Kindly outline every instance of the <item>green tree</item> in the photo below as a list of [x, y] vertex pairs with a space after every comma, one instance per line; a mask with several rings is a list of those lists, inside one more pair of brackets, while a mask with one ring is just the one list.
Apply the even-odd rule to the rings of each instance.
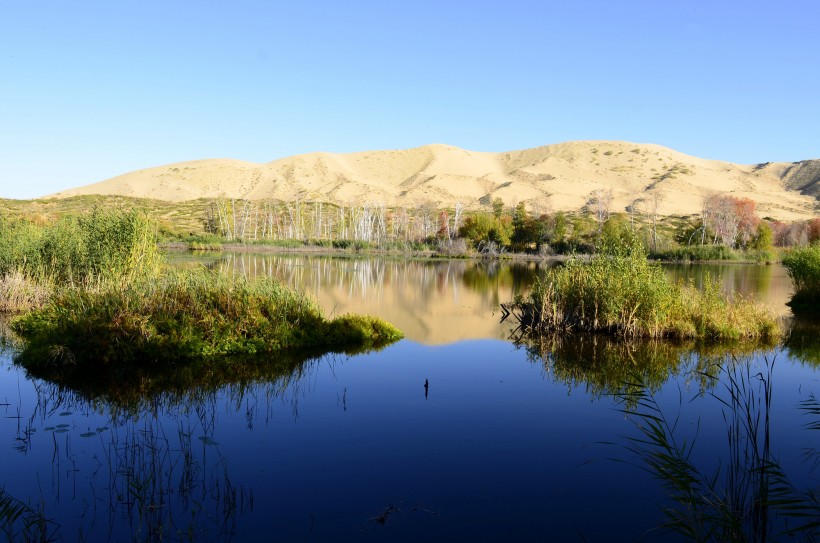
[[503, 214], [504, 210], [504, 201], [499, 197], [492, 200], [493, 215], [494, 215], [496, 219], [500, 219]]
[[757, 226], [755, 232], [749, 243], [749, 247], [754, 250], [765, 251], [771, 250], [773, 246], [774, 235], [771, 227], [765, 222], [760, 222]]
[[529, 245], [536, 242], [534, 222], [528, 213], [523, 203], [519, 203], [514, 209], [512, 219], [512, 232], [511, 241], [513, 249], [517, 251], [525, 250]]
[[503, 216], [499, 218], [485, 212], [478, 212], [466, 218], [463, 225], [458, 232], [460, 236], [469, 240], [475, 246], [484, 241], [492, 241], [507, 247], [510, 243], [510, 239], [513, 231], [512, 222], [509, 216]]

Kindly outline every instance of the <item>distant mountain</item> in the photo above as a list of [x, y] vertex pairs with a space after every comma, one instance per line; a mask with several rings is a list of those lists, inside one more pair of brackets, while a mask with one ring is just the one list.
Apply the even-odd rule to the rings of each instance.
[[222, 197], [252, 199], [301, 200], [359, 204], [367, 202], [409, 206], [428, 203], [449, 207], [459, 202], [474, 209], [500, 197], [508, 204], [523, 202], [536, 209], [572, 210], [584, 207], [592, 191], [613, 189], [613, 211], [622, 211], [631, 205], [644, 206], [656, 192], [660, 197], [660, 214], [698, 214], [704, 196], [718, 191], [757, 201], [759, 214], [789, 221], [815, 216], [820, 194], [820, 160], [746, 165], [696, 158], [658, 145], [611, 141], [578, 141], [502, 153], [475, 152], [445, 145], [430, 145], [409, 149], [338, 154], [318, 152], [289, 157], [262, 164], [226, 159], [196, 160], [134, 171], [98, 183], [57, 193], [53, 197], [93, 194], [129, 196], [174, 201]]

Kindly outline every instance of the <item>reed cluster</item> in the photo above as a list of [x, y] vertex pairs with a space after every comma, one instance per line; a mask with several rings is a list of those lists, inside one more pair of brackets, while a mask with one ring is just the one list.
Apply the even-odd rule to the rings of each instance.
[[659, 266], [649, 262], [638, 244], [627, 244], [601, 251], [588, 260], [571, 259], [562, 267], [549, 270], [545, 278], [537, 281], [528, 297], [518, 297], [513, 303], [503, 306], [518, 321], [520, 330], [530, 337], [539, 337], [557, 332], [599, 332], [627, 338], [685, 338], [714, 340], [765, 339], [775, 338], [781, 333], [776, 318], [768, 311], [750, 301], [736, 296], [732, 299], [723, 294], [717, 282], [709, 280], [701, 291], [690, 284], [672, 283]]
[[157, 246], [156, 228], [144, 214], [138, 211], [113, 211], [97, 208], [86, 214], [63, 217], [53, 224], [42, 226], [21, 220], [0, 219], [0, 274], [18, 270], [26, 276], [42, 282], [50, 280], [62, 284], [81, 284], [87, 281], [120, 278], [134, 279], [142, 275], [157, 272], [161, 262], [161, 254]]
[[15, 319], [10, 326], [26, 343], [19, 360], [28, 366], [60, 366], [112, 364], [122, 366], [147, 366], [213, 358], [227, 355], [339, 350], [381, 346], [401, 338], [401, 333], [390, 324], [372, 317], [348, 315], [328, 320], [309, 297], [291, 290], [271, 278], [249, 279], [202, 270], [190, 271], [166, 271], [151, 279], [103, 283], [93, 287], [67, 289], [57, 292], [45, 306]]
[[13, 269], [0, 275], [0, 313], [15, 313], [27, 311], [42, 306], [51, 297], [52, 289], [50, 284], [37, 281], [27, 276], [19, 269]]
[[[774, 433], [771, 427], [773, 361], [764, 356], [762, 364], [751, 357], [738, 358], [731, 356], [710, 371], [698, 373], [713, 383], [707, 396], [716, 400], [726, 428], [724, 445], [713, 439], [706, 444], [710, 457], [718, 456], [717, 467], [706, 471], [694, 460], [698, 435], [687, 432], [686, 428], [700, 428], [700, 423], [682, 424], [681, 413], [668, 414], [638, 373], [623, 393], [616, 393], [622, 412], [634, 422], [638, 431], [629, 441], [627, 448], [663, 485], [671, 499], [671, 504], [662, 508], [666, 518], [659, 528], [692, 541], [718, 542], [816, 541], [820, 528], [820, 503], [816, 488], [802, 488], [786, 474], [772, 444]], [[805, 428], [819, 430], [820, 403], [813, 396], [799, 404], [801, 411], [813, 419]], [[808, 448], [806, 458], [811, 459], [817, 452]]]
[[820, 246], [814, 245], [807, 247], [791, 250], [784, 255], [782, 261], [794, 283], [795, 292], [789, 304], [794, 311], [805, 312], [809, 311], [816, 312], [820, 311]]

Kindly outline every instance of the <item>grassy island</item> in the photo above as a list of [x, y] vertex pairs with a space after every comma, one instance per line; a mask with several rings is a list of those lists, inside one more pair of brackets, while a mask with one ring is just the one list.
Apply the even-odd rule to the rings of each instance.
[[723, 294], [718, 283], [710, 280], [702, 291], [689, 284], [672, 283], [658, 265], [650, 263], [639, 243], [635, 242], [614, 247], [604, 248], [588, 260], [570, 259], [564, 266], [549, 270], [545, 278], [536, 283], [528, 297], [520, 297], [503, 308], [518, 321], [520, 331], [527, 336], [536, 338], [557, 332], [597, 332], [627, 338], [679, 338], [713, 340], [772, 339], [781, 334], [776, 318], [768, 311], [748, 300], [735, 297], [731, 299]]
[[402, 337], [401, 332], [382, 320], [368, 316], [346, 315], [328, 320], [313, 299], [289, 289], [273, 278], [251, 279], [204, 270], [173, 270], [162, 266], [154, 224], [139, 212], [106, 211], [97, 209], [87, 214], [64, 219], [53, 225], [39, 226], [21, 221], [0, 221], [0, 288], [7, 302], [1, 309], [21, 313], [10, 326], [24, 340], [18, 360], [31, 369], [44, 368], [70, 370], [178, 367], [181, 363], [205, 361], [240, 355], [320, 353], [330, 351], [355, 351], [383, 346]]
[[27, 364], [73, 364], [82, 362], [127, 365], [138, 364], [147, 365], [242, 354], [279, 353], [283, 352], [356, 349], [381, 346], [400, 339], [403, 335], [390, 324], [369, 316], [346, 315], [328, 320], [310, 298], [287, 288], [275, 280], [267, 278], [252, 280], [205, 271], [168, 271], [157, 278], [124, 285], [110, 283], [96, 288], [70, 289], [57, 293], [43, 308], [34, 310], [13, 321], [12, 329], [27, 342], [21, 358]]

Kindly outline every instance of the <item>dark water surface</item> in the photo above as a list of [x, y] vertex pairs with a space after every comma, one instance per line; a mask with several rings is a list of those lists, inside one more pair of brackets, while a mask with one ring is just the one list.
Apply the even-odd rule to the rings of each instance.
[[[692, 346], [647, 345], [629, 350], [595, 338], [577, 342], [565, 338], [542, 349], [516, 348], [508, 339], [511, 325], [499, 323], [498, 304], [526, 291], [544, 265], [452, 261], [438, 262], [243, 254], [208, 260], [209, 264], [250, 274], [272, 274], [313, 294], [329, 313], [362, 312], [386, 317], [407, 333], [407, 338], [383, 350], [355, 356], [328, 355], [248, 379], [205, 388], [187, 387], [136, 400], [69, 390], [27, 376], [12, 363], [13, 348], [0, 355], [0, 461], [4, 494], [43, 511], [49, 534], [63, 541], [362, 541], [459, 540], [650, 541], [671, 539], [669, 534], [650, 530], [664, 520], [660, 507], [671, 504], [662, 485], [628, 449], [627, 436], [638, 436], [634, 416], [624, 414], [614, 393], [625, 391], [624, 382], [640, 374], [669, 417], [680, 416], [675, 435], [697, 440], [691, 459], [707, 473], [726, 461], [726, 407], [702, 389], [720, 395], [726, 384], [704, 378], [725, 354]], [[807, 449], [820, 447], [819, 431], [804, 428], [810, 420], [797, 405], [819, 392], [817, 332], [808, 324], [783, 347], [740, 350], [736, 366], [764, 375], [772, 388], [771, 449], [798, 488], [817, 488], [818, 476], [804, 455]], [[671, 275], [699, 279], [705, 271], [720, 272], [724, 283], [785, 313], [791, 286], [780, 266], [670, 267]]]

